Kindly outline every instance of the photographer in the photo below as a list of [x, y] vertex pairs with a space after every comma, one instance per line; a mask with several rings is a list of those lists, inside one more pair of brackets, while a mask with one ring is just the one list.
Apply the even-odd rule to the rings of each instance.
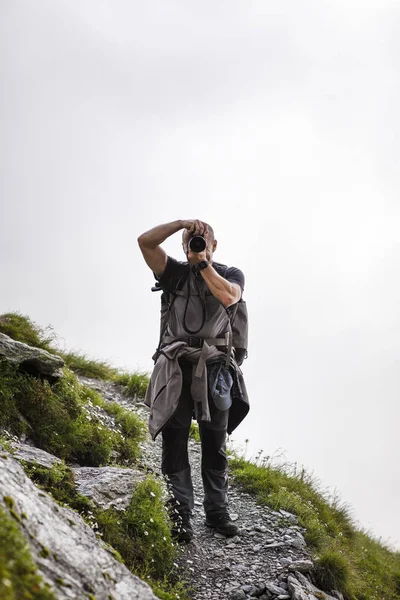
[[[228, 474], [226, 452], [226, 435], [234, 430], [247, 414], [249, 407], [246, 389], [238, 362], [239, 350], [235, 349], [232, 325], [238, 306], [246, 306], [241, 299], [244, 286], [244, 277], [241, 270], [214, 262], [212, 257], [218, 245], [211, 226], [199, 220], [180, 220], [155, 227], [137, 239], [146, 263], [154, 273], [158, 286], [162, 291], [161, 324], [160, 344], [154, 357], [155, 363], [146, 396], [146, 402], [150, 407], [149, 429], [153, 439], [162, 431], [162, 471], [166, 476], [172, 495], [169, 501], [173, 526], [172, 533], [179, 541], [188, 542], [194, 537], [190, 519], [194, 505], [193, 489], [188, 454], [188, 438], [193, 414], [198, 422], [202, 449], [202, 474], [206, 525], [227, 536], [234, 536], [239, 532], [228, 513]], [[167, 255], [160, 245], [164, 240], [183, 229], [182, 244], [187, 261], [180, 262]]]

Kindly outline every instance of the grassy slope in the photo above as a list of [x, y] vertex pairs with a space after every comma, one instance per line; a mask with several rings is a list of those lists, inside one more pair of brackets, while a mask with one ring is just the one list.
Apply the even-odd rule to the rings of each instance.
[[[135, 414], [114, 403], [108, 403], [97, 393], [81, 384], [69, 368], [64, 368], [64, 377], [54, 385], [21, 372], [6, 361], [0, 359], [0, 427], [15, 435], [27, 434], [37, 446], [67, 461], [77, 461], [83, 465], [98, 466], [113, 463], [128, 465], [135, 462], [139, 455], [139, 443], [144, 439], [145, 425]], [[25, 463], [24, 468], [35, 483], [53, 496], [55, 500], [76, 510], [115, 550], [115, 556], [124, 562], [126, 566], [149, 583], [158, 597], [164, 600], [174, 600], [178, 597], [184, 600], [187, 596], [183, 586], [173, 574], [173, 564], [177, 550], [171, 539], [169, 520], [165, 510], [160, 483], [151, 477], [138, 484], [126, 511], [97, 509], [89, 499], [77, 493], [72, 471], [63, 463], [50, 469]], [[94, 376], [119, 382], [127, 395], [144, 395], [148, 380], [147, 375], [120, 373], [105, 363], [90, 360], [79, 355], [68, 354], [68, 363], [80, 373], [89, 377]], [[0, 315], [0, 331], [20, 341], [58, 354], [50, 344], [55, 338], [30, 321], [28, 317], [16, 314]], [[15, 562], [15, 552], [7, 544], [0, 555], [0, 579], [4, 574], [7, 590], [6, 600], [21, 598], [19, 585], [10, 568]], [[15, 568], [23, 574], [23, 565], [30, 565], [28, 551], [23, 549], [23, 539], [9, 518], [0, 531], [18, 550], [20, 561]], [[121, 433], [112, 432], [85, 410], [89, 402], [100, 406], [114, 417]], [[54, 598], [48, 590], [42, 588], [39, 577], [35, 578], [33, 573], [27, 584], [35, 586], [34, 600]], [[118, 458], [112, 458], [116, 451]]]
[[346, 598], [354, 600], [394, 600], [400, 598], [400, 553], [392, 551], [383, 544], [364, 532], [357, 529], [353, 523], [348, 509], [337, 501], [328, 500], [319, 490], [318, 486], [306, 472], [290, 472], [259, 460], [251, 462], [234, 455], [229, 463], [236, 482], [244, 489], [256, 495], [258, 501], [276, 510], [283, 509], [298, 515], [299, 523], [307, 529], [305, 537], [309, 547], [313, 549], [316, 562], [315, 576], [317, 585], [326, 591], [336, 589], [342, 592]]
[[[316, 577], [319, 585], [326, 590], [334, 588], [342, 590], [346, 598], [354, 600], [394, 600], [400, 598], [400, 554], [389, 550], [386, 546], [366, 533], [356, 529], [346, 507], [325, 498], [314, 481], [305, 473], [291, 473], [259, 461], [252, 462], [236, 456], [229, 462], [237, 484], [257, 496], [258, 501], [275, 509], [283, 508], [296, 514], [307, 532], [305, 537], [309, 546], [314, 550], [317, 563]], [[67, 364], [79, 374], [115, 381], [121, 384], [126, 394], [144, 396], [148, 381], [147, 375], [120, 373], [106, 363], [89, 359], [82, 355], [63, 354]], [[68, 385], [74, 389], [73, 376], [67, 372], [65, 380], [58, 391], [43, 383], [44, 389], [35, 389], [36, 397], [56, 394], [67, 400], [63, 410], [73, 412], [76, 405], [89, 400], [108, 409], [115, 417], [123, 431], [135, 439], [140, 428], [119, 406], [108, 405], [95, 393], [82, 386], [72, 394], [67, 392]], [[27, 317], [13, 313], [0, 316], [0, 330], [18, 340], [55, 352], [51, 345], [55, 338], [50, 329], [41, 329]], [[107, 448], [94, 452], [108, 460], [112, 447], [112, 442], [107, 442]], [[3, 394], [2, 406], [13, 406], [13, 401], [4, 392], [4, 379], [0, 389]], [[53, 410], [52, 423], [59, 417], [57, 401], [53, 398], [49, 406]], [[57, 449], [57, 444], [51, 437], [50, 451]], [[63, 450], [58, 453], [62, 458], [72, 450]], [[198, 433], [194, 425], [191, 435], [197, 439]], [[99, 441], [94, 435], [94, 447], [100, 448]], [[110, 517], [108, 523], [111, 531], [114, 519]], [[73, 451], [74, 457], [79, 450], [79, 443]], [[39, 441], [48, 440], [42, 434]], [[32, 419], [32, 414], [28, 413], [27, 419]], [[78, 418], [77, 427], [82, 427]], [[97, 454], [95, 460], [99, 461]]]

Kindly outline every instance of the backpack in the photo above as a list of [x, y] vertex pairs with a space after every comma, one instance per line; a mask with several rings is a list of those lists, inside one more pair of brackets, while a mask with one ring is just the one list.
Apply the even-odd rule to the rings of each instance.
[[[247, 348], [248, 344], [248, 315], [246, 302], [241, 298], [236, 304], [227, 309], [232, 330], [232, 345], [234, 352], [235, 361], [240, 367], [248, 354]], [[160, 337], [158, 347], [152, 358], [156, 362], [161, 350], [162, 341], [167, 330], [170, 311], [177, 295], [177, 292], [181, 290], [188, 276], [180, 278], [175, 289], [172, 293], [162, 289], [158, 281], [152, 289], [152, 291], [162, 291], [160, 319]], [[228, 267], [226, 267], [223, 276], [226, 274]]]

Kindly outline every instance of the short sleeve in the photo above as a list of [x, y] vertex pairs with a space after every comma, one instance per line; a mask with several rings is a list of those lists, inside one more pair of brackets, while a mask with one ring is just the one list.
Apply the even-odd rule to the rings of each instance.
[[235, 267], [230, 267], [226, 270], [225, 277], [229, 282], [238, 284], [241, 288], [243, 292], [244, 290], [245, 282], [245, 278], [243, 272], [239, 269]]
[[172, 294], [175, 290], [177, 285], [181, 277], [187, 274], [189, 267], [188, 263], [184, 263], [176, 260], [168, 255], [166, 266], [164, 272], [159, 276], [154, 274], [155, 278], [159, 283], [161, 287]]

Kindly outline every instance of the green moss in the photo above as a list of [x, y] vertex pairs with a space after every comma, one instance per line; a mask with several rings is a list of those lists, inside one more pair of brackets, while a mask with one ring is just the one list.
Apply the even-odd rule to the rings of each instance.
[[190, 427], [189, 436], [190, 438], [197, 442], [201, 442], [199, 428], [197, 423], [193, 421], [192, 422]]
[[114, 417], [116, 424], [119, 426], [121, 433], [116, 449], [120, 456], [120, 461], [131, 462], [137, 459], [140, 454], [139, 447], [139, 443], [145, 439], [146, 429], [142, 420], [134, 413], [124, 408], [116, 402], [109, 402], [103, 399], [102, 396], [90, 388], [83, 386], [83, 391], [86, 400], [101, 408]]
[[[34, 463], [29, 463], [21, 460], [21, 464], [27, 474], [34, 483], [52, 495], [54, 499], [61, 503], [69, 506], [80, 513], [86, 514], [94, 508], [93, 503], [86, 497], [76, 491], [76, 486], [73, 471], [62, 462], [54, 464], [52, 468], [43, 467]], [[69, 519], [71, 527], [75, 525], [73, 521]]]
[[50, 552], [49, 549], [43, 546], [39, 553], [39, 555], [43, 558], [48, 558], [50, 556]]
[[57, 577], [55, 581], [57, 585], [62, 586], [64, 586], [64, 580], [62, 578], [58, 577]]
[[9, 496], [4, 496], [3, 499], [6, 505], [9, 509], [13, 509], [15, 505], [15, 502], [13, 498]]
[[177, 554], [177, 547], [172, 543], [169, 521], [164, 506], [161, 486], [154, 478], [149, 477], [143, 482], [137, 485], [126, 511], [118, 511], [113, 508], [97, 512], [95, 518], [104, 540], [119, 552], [123, 559], [126, 566], [139, 576], [146, 579], [152, 587], [156, 588], [164, 595], [159, 598], [172, 598], [176, 599], [176, 592], [183, 599], [186, 595], [183, 585], [177, 582], [171, 583], [172, 566]]
[[14, 509], [10, 509], [10, 514], [14, 519], [20, 523], [22, 522], [22, 520], [20, 516]]
[[25, 539], [21, 533], [18, 526], [9, 516], [5, 510], [0, 507], [0, 598], [3, 600], [18, 600], [24, 598], [34, 600], [55, 600], [55, 596], [45, 585], [42, 579], [37, 573], [37, 569], [35, 564], [32, 559], [28, 546]]
[[64, 377], [54, 385], [22, 373], [5, 361], [0, 361], [0, 426], [5, 427], [17, 435], [27, 434], [37, 446], [63, 459], [86, 466], [99, 466], [110, 463], [113, 450], [120, 454], [119, 460], [131, 463], [135, 461], [139, 455], [138, 443], [144, 436], [144, 425], [132, 414], [122, 409], [118, 415], [118, 419], [125, 434], [112, 431], [103, 425], [97, 418], [91, 417], [85, 409], [88, 398], [88, 391], [77, 380], [71, 371], [64, 369]]

